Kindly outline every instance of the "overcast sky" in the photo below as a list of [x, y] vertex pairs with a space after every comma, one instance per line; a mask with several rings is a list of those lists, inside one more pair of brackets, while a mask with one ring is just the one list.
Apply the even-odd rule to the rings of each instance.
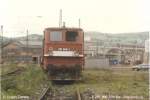
[[[66, 23], [66, 26], [71, 27], [78, 27], [78, 20], [80, 17], [81, 21], [81, 28], [83, 28], [85, 32], [86, 31], [95, 31], [111, 33], [137, 32], [146, 31], [150, 31], [150, 0], [0, 0], [0, 25], [4, 25], [4, 35], [7, 36], [12, 37], [16, 36], [25, 35], [27, 28], [29, 31], [29, 33], [42, 34], [45, 27], [58, 27], [59, 23], [59, 10], [62, 9], [63, 11], [63, 21], [67, 22]], [[40, 16], [42, 17], [37, 17]]]

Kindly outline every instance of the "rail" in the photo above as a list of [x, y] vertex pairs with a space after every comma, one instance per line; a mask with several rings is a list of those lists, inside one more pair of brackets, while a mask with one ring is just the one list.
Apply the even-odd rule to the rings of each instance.
[[4, 77], [5, 78], [9, 76], [14, 76], [22, 73], [25, 69], [26, 68], [20, 67], [22, 68], [18, 68], [12, 71], [6, 72], [8, 73], [3, 74], [0, 76], [2, 79], [2, 81]]
[[77, 100], [81, 100], [81, 97], [79, 89], [78, 90], [77, 88], [76, 93]]
[[50, 88], [48, 87], [44, 89], [39, 99], [40, 100], [46, 100], [48, 92], [50, 91]]

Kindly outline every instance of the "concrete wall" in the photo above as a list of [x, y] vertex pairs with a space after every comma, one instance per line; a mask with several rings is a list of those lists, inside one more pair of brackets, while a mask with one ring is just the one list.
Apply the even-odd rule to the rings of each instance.
[[109, 60], [108, 59], [96, 58], [85, 58], [85, 68], [105, 68], [109, 67]]

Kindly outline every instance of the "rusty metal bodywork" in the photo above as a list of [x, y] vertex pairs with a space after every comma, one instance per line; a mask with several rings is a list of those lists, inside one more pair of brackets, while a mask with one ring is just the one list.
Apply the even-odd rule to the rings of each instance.
[[47, 72], [51, 80], [78, 80], [80, 77], [81, 73], [83, 69], [84, 63], [84, 49], [83, 51], [84, 43], [84, 34], [82, 29], [78, 28], [46, 28], [44, 31], [43, 50], [42, 64], [43, 64], [42, 68]]

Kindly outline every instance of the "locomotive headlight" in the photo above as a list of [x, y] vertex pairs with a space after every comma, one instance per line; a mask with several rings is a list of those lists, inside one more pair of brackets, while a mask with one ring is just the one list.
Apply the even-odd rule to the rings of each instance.
[[53, 55], [53, 51], [48, 51], [48, 55], [51, 56]]
[[50, 55], [52, 56], [53, 55], [53, 51], [50, 51], [49, 54]]
[[48, 51], [49, 55], [53, 55], [53, 48], [51, 46]]
[[79, 53], [76, 51], [74, 51], [74, 55], [77, 56], [79, 56]]

